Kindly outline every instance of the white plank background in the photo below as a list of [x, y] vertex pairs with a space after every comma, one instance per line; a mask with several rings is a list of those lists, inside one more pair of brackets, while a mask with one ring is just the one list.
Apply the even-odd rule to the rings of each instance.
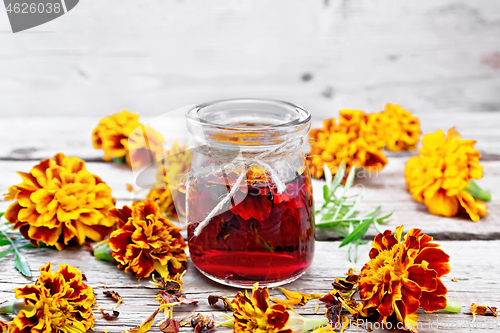
[[[1, 117], [62, 116], [102, 116], [123, 108], [153, 116], [184, 105], [222, 98], [241, 97], [264, 97], [288, 100], [309, 108], [319, 119], [341, 108], [360, 108], [370, 112], [380, 110], [386, 102], [399, 103], [418, 113], [433, 113], [437, 110], [446, 110], [451, 117], [455, 111], [500, 111], [500, 70], [483, 63], [482, 59], [500, 51], [500, 2], [496, 0], [430, 0], [410, 1], [388, 0], [238, 0], [234, 1], [172, 0], [165, 1], [149, 0], [84, 0], [68, 14], [47, 24], [16, 34], [11, 33], [6, 12], [0, 9], [0, 113]], [[307, 82], [301, 78], [308, 73], [312, 78]]]

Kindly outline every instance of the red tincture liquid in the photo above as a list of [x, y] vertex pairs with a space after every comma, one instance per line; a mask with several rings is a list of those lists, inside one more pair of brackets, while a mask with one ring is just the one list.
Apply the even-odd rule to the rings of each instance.
[[[309, 176], [302, 173], [286, 184], [286, 190], [278, 195], [275, 184], [259, 181], [247, 183], [247, 187], [239, 189], [229, 204], [203, 228], [199, 236], [194, 236], [194, 231], [200, 222], [190, 223], [188, 227], [189, 248], [192, 261], [203, 273], [221, 282], [249, 286], [256, 282], [266, 285], [274, 284], [278, 282], [292, 280], [302, 274], [312, 263], [314, 248], [314, 224], [312, 192]], [[199, 180], [190, 188], [189, 198], [189, 221], [201, 221], [231, 188], [225, 184], [233, 183], [234, 179], [230, 182], [221, 178], [216, 180]]]

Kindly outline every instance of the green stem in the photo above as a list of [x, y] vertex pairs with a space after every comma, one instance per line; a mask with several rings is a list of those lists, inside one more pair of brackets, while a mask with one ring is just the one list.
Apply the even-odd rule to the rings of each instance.
[[0, 305], [0, 313], [1, 315], [6, 314], [14, 314], [14, 306], [15, 300], [10, 300], [1, 304]]
[[125, 161], [125, 156], [121, 156], [123, 157], [115, 157], [112, 159], [113, 163], [117, 164], [121, 164], [125, 163], [126, 159]]
[[23, 300], [21, 299], [13, 299], [0, 304], [0, 315], [9, 314], [19, 314], [20, 311], [23, 310], [31, 311], [33, 307], [25, 305]]
[[487, 191], [478, 186], [471, 178], [466, 188], [464, 190], [476, 199], [478, 199], [487, 202], [491, 201], [491, 194]]
[[107, 244], [95, 249], [94, 254], [94, 256], [100, 260], [114, 262], [114, 258], [113, 258], [111, 249], [110, 249], [108, 244]]
[[447, 304], [445, 309], [443, 310], [452, 313], [459, 313], [461, 310], [462, 306], [460, 303], [453, 301], [447, 299]]

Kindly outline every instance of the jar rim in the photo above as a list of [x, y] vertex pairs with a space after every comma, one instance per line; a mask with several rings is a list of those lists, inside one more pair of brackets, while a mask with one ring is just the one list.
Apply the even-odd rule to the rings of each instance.
[[[311, 115], [308, 110], [296, 104], [284, 101], [271, 99], [251, 98], [236, 98], [234, 99], [229, 99], [217, 100], [200, 104], [194, 107], [186, 112], [186, 118], [191, 124], [201, 125], [228, 130], [257, 132], [262, 131], [266, 131], [294, 127], [298, 127], [306, 125], [311, 119]], [[283, 111], [289, 111], [290, 120], [273, 124], [272, 123], [266, 124], [248, 126], [248, 125], [224, 123], [211, 121], [202, 116], [202, 112], [210, 108], [229, 108], [239, 104], [250, 108], [265, 107], [272, 107], [281, 109]]]

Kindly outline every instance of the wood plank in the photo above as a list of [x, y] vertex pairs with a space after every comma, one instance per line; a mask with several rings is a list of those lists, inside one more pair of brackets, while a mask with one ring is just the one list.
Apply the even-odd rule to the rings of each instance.
[[[462, 217], [448, 218], [436, 216], [429, 213], [423, 204], [416, 202], [406, 190], [404, 175], [404, 167], [408, 157], [390, 157], [388, 165], [377, 174], [368, 175], [364, 178], [358, 178], [355, 183], [354, 191], [363, 191], [364, 199], [360, 209], [365, 211], [381, 204], [384, 214], [395, 211], [386, 227], [393, 229], [397, 226], [403, 224], [409, 227], [420, 227], [438, 239], [500, 239], [500, 204], [494, 199], [500, 197], [500, 161], [484, 161], [484, 178], [477, 182], [492, 194], [493, 201], [488, 204], [489, 214], [476, 223]], [[117, 207], [130, 203], [131, 195], [126, 189], [126, 183], [135, 184], [131, 170], [126, 166], [106, 163], [87, 162], [87, 169], [100, 176], [112, 189], [112, 194], [118, 199]], [[8, 187], [21, 181], [15, 171], [29, 171], [36, 161], [0, 161], [0, 188], [1, 194], [7, 192]], [[322, 204], [322, 189], [323, 181], [313, 180], [314, 197], [318, 206]], [[338, 236], [331, 232], [320, 231], [317, 235], [318, 239], [327, 239]], [[11, 202], [3, 202], [3, 196], [0, 202], [0, 211], [5, 210]], [[371, 228], [367, 234], [370, 238], [377, 232]], [[145, 198], [147, 191], [138, 194], [137, 199]]]
[[[442, 247], [450, 256], [451, 273], [442, 279], [449, 291], [448, 298], [462, 303], [462, 313], [458, 314], [437, 313], [427, 314], [419, 311], [423, 328], [419, 332], [439, 332], [435, 325], [450, 325], [467, 324], [454, 332], [468, 332], [471, 315], [467, 314], [469, 305], [473, 302], [480, 304], [499, 307], [500, 286], [497, 277], [499, 273], [496, 256], [487, 254], [496, 253], [500, 245], [500, 241], [441, 241]], [[103, 296], [101, 291], [108, 290], [118, 291], [125, 301], [119, 306], [120, 316], [116, 321], [97, 320], [95, 328], [97, 333], [106, 330], [117, 332], [138, 325], [158, 306], [154, 299], [157, 292], [147, 279], [138, 281], [130, 275], [120, 271], [112, 264], [99, 261], [84, 250], [69, 250], [60, 252], [50, 249], [28, 249], [22, 250], [29, 262], [35, 277], [37, 276], [37, 267], [45, 264], [49, 261], [54, 264], [69, 264], [78, 268], [86, 275], [89, 285], [94, 288], [99, 307], [112, 307], [114, 302]], [[338, 249], [339, 242], [317, 242], [314, 262], [305, 275], [286, 287], [292, 290], [314, 293], [325, 293], [331, 290], [331, 283], [334, 278], [343, 276], [350, 266], [359, 270], [368, 258], [369, 245], [361, 246], [359, 250], [359, 262], [355, 264], [348, 261], [346, 249]], [[197, 306], [185, 306], [175, 309], [175, 317], [180, 318], [193, 312], [216, 313], [218, 321], [222, 319], [214, 309], [208, 306], [207, 299], [209, 294], [234, 295], [237, 289], [220, 285], [207, 279], [197, 271], [191, 261], [184, 279], [186, 292], [189, 297], [199, 301]], [[14, 269], [11, 256], [0, 259], [0, 301], [11, 298], [13, 294], [13, 288], [22, 286], [29, 282], [21, 277]], [[308, 316], [313, 315], [315, 304], [314, 300], [305, 306], [295, 308], [298, 313]], [[493, 325], [498, 329], [500, 323], [497, 318], [482, 316], [478, 316], [478, 324]], [[229, 332], [229, 329], [219, 328], [219, 332]], [[155, 324], [153, 332], [160, 332]], [[352, 329], [351, 332], [363, 332], [358, 329]], [[274, 295], [279, 295], [278, 291], [270, 291]], [[458, 282], [452, 282], [451, 278], [456, 278]], [[318, 315], [322, 314], [322, 306]]]
[[[2, 119], [0, 135], [0, 142], [8, 143], [0, 146], [0, 160], [37, 160], [54, 156], [57, 153], [62, 152], [68, 155], [80, 157], [88, 161], [100, 161], [103, 155], [102, 151], [93, 149], [91, 139], [92, 131], [99, 121], [99, 117], [55, 117], [51, 118], [41, 117], [32, 117], [28, 118], [8, 118]], [[446, 131], [454, 125], [461, 134], [463, 138], [477, 140], [476, 148], [483, 154], [483, 159], [500, 160], [500, 147], [496, 143], [500, 141], [500, 113], [482, 112], [457, 112], [442, 110], [438, 112], [428, 113], [423, 110], [412, 110], [420, 119], [423, 133], [429, 133], [442, 129]], [[167, 149], [175, 139], [180, 139], [183, 143], [187, 137], [183, 116], [179, 111], [163, 115], [159, 113], [156, 117], [144, 118], [143, 122], [148, 123], [163, 134], [167, 142]], [[321, 110], [310, 109], [313, 115], [313, 128], [321, 127], [321, 119], [338, 116], [337, 109]], [[388, 156], [406, 156], [409, 152], [404, 152], [396, 154], [388, 152]], [[348, 104], [340, 107], [349, 108]], [[476, 127], [472, 124], [481, 124]]]
[[[494, 0], [433, 1], [424, 0], [413, 3], [390, 0], [349, 2], [342, 0], [326, 0], [314, 2], [245, 0], [230, 4], [222, 0], [215, 0], [208, 4], [199, 0], [167, 3], [145, 0], [139, 3], [131, 0], [122, 0], [118, 15], [109, 17], [105, 14], [116, 10], [113, 4], [92, 0], [80, 4], [69, 15], [17, 35], [11, 34], [7, 19], [0, 22], [0, 43], [4, 46], [0, 52], [0, 100], [2, 116], [69, 115], [89, 115], [100, 116], [123, 107], [128, 107], [145, 114], [154, 115], [185, 104], [238, 96], [257, 96], [290, 100], [325, 113], [343, 107], [377, 110], [388, 101], [397, 102], [430, 113], [437, 109], [484, 110], [498, 110], [500, 103], [498, 92], [500, 82], [497, 70], [481, 62], [482, 58], [498, 51], [498, 2]], [[307, 73], [311, 80], [300, 79]]]

